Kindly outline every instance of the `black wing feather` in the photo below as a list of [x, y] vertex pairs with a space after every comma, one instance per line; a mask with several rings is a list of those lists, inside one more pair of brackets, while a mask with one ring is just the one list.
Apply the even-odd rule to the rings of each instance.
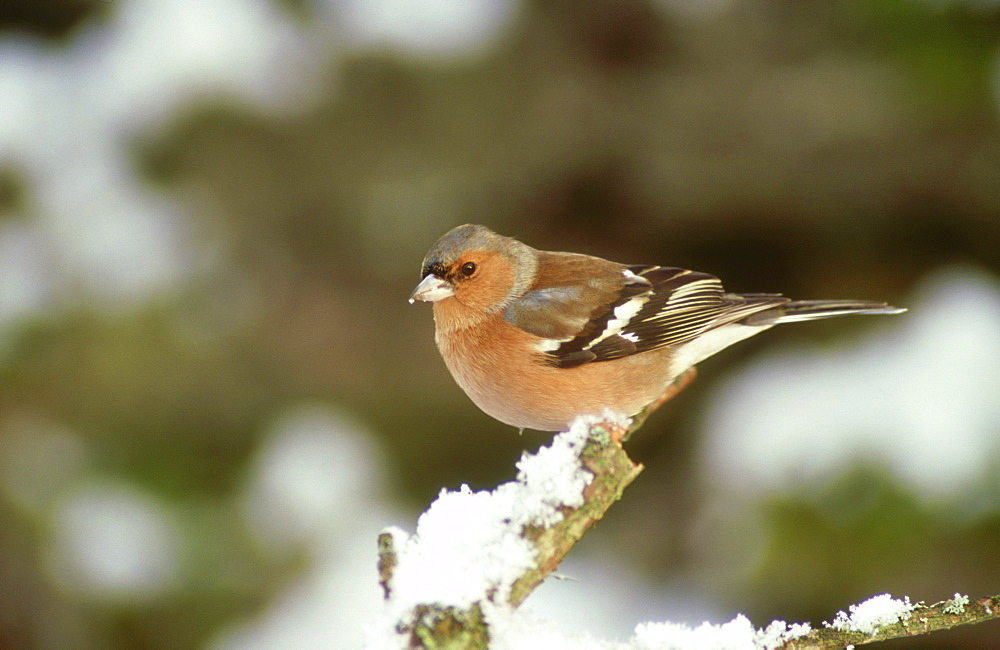
[[[778, 294], [726, 294], [719, 279], [709, 274], [671, 267], [647, 266], [632, 266], [627, 269], [643, 280], [629, 283], [609, 309], [591, 321], [592, 327], [586, 328], [587, 333], [565, 342], [555, 349], [545, 353], [551, 364], [567, 368], [590, 362], [604, 361], [650, 350], [683, 344], [714, 328], [743, 319], [749, 315], [789, 301]], [[614, 309], [634, 300], [642, 302], [641, 307], [625, 324], [619, 324], [618, 332], [608, 333], [608, 327], [615, 319]]]

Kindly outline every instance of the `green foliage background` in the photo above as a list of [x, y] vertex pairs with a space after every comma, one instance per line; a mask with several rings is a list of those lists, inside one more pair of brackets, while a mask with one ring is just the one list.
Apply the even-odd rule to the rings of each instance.
[[[685, 266], [718, 274], [736, 291], [780, 291], [791, 296], [880, 298], [899, 303], [918, 280], [936, 266], [963, 261], [1000, 275], [1000, 5], [994, 3], [741, 1], [704, 19], [683, 19], [654, 2], [525, 0], [500, 40], [472, 57], [411, 57], [389, 49], [361, 49], [330, 57], [319, 102], [298, 113], [269, 114], [209, 96], [133, 142], [132, 161], [150, 188], [171, 195], [197, 216], [196, 236], [208, 259], [180, 289], [128, 310], [108, 310], [81, 297], [44, 317], [19, 321], [7, 333], [0, 361], [0, 453], [18, 428], [66, 426], [85, 439], [94, 464], [104, 472], [142, 486], [175, 509], [192, 538], [177, 587], [150, 606], [74, 597], [52, 582], [44, 567], [45, 519], [0, 498], [0, 647], [188, 647], [201, 645], [233, 618], [254, 613], [308, 564], [308, 556], [270, 557], [241, 526], [233, 498], [271, 421], [290, 404], [314, 400], [343, 406], [371, 426], [390, 458], [399, 506], [417, 512], [443, 486], [487, 487], [508, 478], [520, 451], [548, 439], [530, 431], [522, 436], [480, 414], [452, 383], [434, 349], [430, 310], [405, 303], [426, 248], [451, 225], [477, 221], [542, 248], [581, 251], [629, 262]], [[783, 494], [760, 505], [765, 548], [750, 574], [704, 565], [689, 529], [704, 498], [691, 466], [705, 388], [769, 343], [755, 339], [715, 360], [690, 389], [648, 422], [631, 449], [648, 470], [579, 552], [624, 555], [650, 585], [689, 580], [714, 599], [761, 622], [776, 618], [819, 622], [850, 603], [884, 591], [932, 600], [999, 591], [1000, 505], [994, 501], [961, 518], [965, 504], [926, 504], [877, 466], [859, 468], [808, 494]], [[8, 1], [0, 5], [0, 39], [24, 32], [40, 35], [54, 48], [111, 10], [106, 2]], [[31, 219], [33, 186], [15, 165], [0, 170], [0, 219]], [[999, 640], [995, 624], [926, 643], [982, 648]], [[851, 322], [781, 333], [793, 337], [832, 337]], [[312, 20], [309, 4], [284, 3], [305, 22]]]

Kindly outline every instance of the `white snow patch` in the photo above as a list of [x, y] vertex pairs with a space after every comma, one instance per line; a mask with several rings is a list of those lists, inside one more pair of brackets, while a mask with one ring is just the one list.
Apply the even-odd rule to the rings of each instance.
[[439, 496], [418, 520], [416, 533], [412, 536], [393, 528], [397, 564], [391, 582], [391, 608], [395, 616], [402, 616], [420, 604], [437, 604], [467, 608], [492, 592], [494, 602], [504, 602], [514, 581], [535, 564], [535, 547], [521, 536], [523, 526], [530, 525], [550, 526], [563, 519], [559, 507], [577, 507], [583, 504], [583, 492], [593, 475], [580, 466], [579, 459], [591, 425], [599, 420], [593, 417], [577, 418], [570, 430], [556, 436], [551, 446], [543, 448], [533, 455], [525, 454], [519, 462], [516, 480], [501, 485], [491, 491], [474, 491], [464, 484], [458, 491], [442, 490]]
[[795, 624], [789, 625], [783, 621], [774, 621], [762, 630], [755, 630], [748, 618], [739, 613], [731, 622], [718, 625], [705, 623], [695, 628], [682, 624], [665, 622], [638, 624], [629, 647], [638, 650], [697, 650], [703, 648], [710, 648], [720, 650], [771, 650], [790, 640], [811, 632], [809, 624]]
[[791, 640], [808, 634], [812, 631], [811, 626], [807, 623], [795, 623], [789, 624], [781, 620], [774, 620], [765, 628], [757, 631], [755, 635], [755, 647], [764, 650], [772, 650], [781, 646]]
[[908, 617], [914, 607], [906, 596], [901, 600], [892, 598], [889, 594], [881, 594], [859, 604], [850, 606], [850, 615], [840, 610], [832, 623], [827, 625], [832, 628], [844, 631], [860, 632], [870, 635], [875, 633], [880, 627], [893, 624]]
[[716, 648], [720, 650], [755, 650], [754, 639], [755, 631], [749, 619], [740, 614], [730, 622], [720, 625], [705, 623], [695, 628], [683, 624], [664, 622], [638, 624], [632, 642], [632, 647], [642, 650], [678, 650], [692, 648]]
[[964, 613], [965, 607], [969, 604], [970, 600], [968, 596], [956, 592], [953, 599], [946, 605], [942, 608], [942, 612], [948, 614], [953, 614], [958, 615]]

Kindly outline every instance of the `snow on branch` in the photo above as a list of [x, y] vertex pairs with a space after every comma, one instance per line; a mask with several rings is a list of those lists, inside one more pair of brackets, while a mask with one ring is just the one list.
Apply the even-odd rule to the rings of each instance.
[[602, 418], [579, 418], [569, 430], [556, 436], [551, 446], [521, 457], [516, 479], [489, 491], [474, 492], [466, 486], [455, 492], [444, 490], [419, 520], [413, 537], [396, 528], [380, 534], [380, 580], [398, 631], [410, 647], [435, 646], [424, 642], [434, 636], [437, 645], [450, 635], [475, 644], [461, 647], [484, 647], [489, 635], [483, 612], [489, 610], [514, 608], [556, 568], [575, 543], [606, 512], [643, 468], [630, 460], [619, 443], [630, 427], [628, 420], [609, 413]]
[[524, 454], [517, 464], [517, 478], [490, 491], [474, 491], [464, 485], [457, 491], [444, 490], [419, 519], [413, 536], [398, 528], [387, 529], [379, 537], [379, 579], [387, 604], [385, 622], [372, 632], [371, 648], [515, 648], [544, 639], [560, 642], [555, 647], [658, 650], [713, 647], [722, 649], [763, 650], [842, 647], [916, 635], [1000, 617], [1000, 596], [973, 601], [957, 593], [953, 599], [929, 606], [882, 594], [836, 614], [831, 622], [813, 630], [809, 624], [775, 621], [757, 630], [743, 614], [724, 624], [693, 627], [674, 623], [640, 623], [627, 644], [598, 642], [587, 636], [576, 639], [515, 614], [516, 607], [553, 571], [583, 534], [604, 515], [643, 468], [630, 460], [620, 442], [640, 425], [608, 413], [602, 418], [582, 418], [535, 454]]
[[838, 612], [832, 623], [825, 624], [825, 629], [819, 629], [791, 640], [779, 647], [784, 649], [845, 647], [919, 635], [950, 629], [959, 625], [982, 623], [989, 620], [1000, 618], [1000, 595], [983, 598], [973, 601], [967, 596], [956, 593], [953, 598], [933, 605], [911, 604], [909, 598], [893, 599], [887, 594], [876, 596], [860, 604], [850, 606], [850, 613]]

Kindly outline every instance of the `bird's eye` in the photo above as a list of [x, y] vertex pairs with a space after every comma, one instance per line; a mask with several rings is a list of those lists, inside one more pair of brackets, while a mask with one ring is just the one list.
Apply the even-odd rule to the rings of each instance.
[[474, 274], [477, 269], [477, 265], [472, 262], [467, 262], [461, 266], [461, 273], [466, 276], [470, 276]]

